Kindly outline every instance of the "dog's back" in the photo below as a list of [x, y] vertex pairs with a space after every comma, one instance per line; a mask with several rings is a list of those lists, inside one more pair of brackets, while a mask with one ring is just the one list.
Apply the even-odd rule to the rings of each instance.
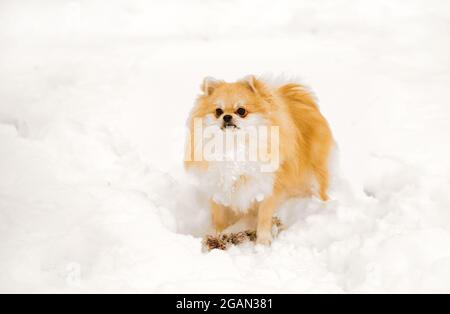
[[[277, 92], [285, 104], [298, 131], [297, 135], [298, 155], [292, 157], [300, 160], [286, 160], [287, 166], [292, 176], [305, 177], [310, 173], [317, 182], [319, 191], [319, 195], [322, 200], [328, 200], [329, 174], [329, 157], [332, 146], [334, 142], [332, 136], [328, 123], [320, 112], [314, 97], [311, 92], [301, 85], [297, 84], [287, 84], [278, 88]], [[293, 174], [292, 170], [299, 173]], [[289, 167], [289, 163], [294, 164]], [[294, 183], [298, 185], [298, 181]], [[308, 185], [308, 182], [303, 183]]]

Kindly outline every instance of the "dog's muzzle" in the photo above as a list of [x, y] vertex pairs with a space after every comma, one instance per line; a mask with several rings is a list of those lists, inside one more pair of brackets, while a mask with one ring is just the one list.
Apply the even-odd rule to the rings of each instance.
[[233, 117], [230, 115], [225, 115], [223, 118], [224, 123], [223, 121], [222, 129], [233, 128], [237, 128], [237, 127], [233, 122]]

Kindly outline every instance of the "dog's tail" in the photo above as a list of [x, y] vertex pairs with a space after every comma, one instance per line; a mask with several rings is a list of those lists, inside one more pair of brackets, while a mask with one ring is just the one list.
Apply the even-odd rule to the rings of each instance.
[[306, 87], [302, 85], [294, 83], [289, 83], [278, 87], [277, 91], [280, 96], [290, 104], [300, 104], [306, 107], [305, 109], [309, 107], [309, 109], [313, 109], [317, 110], [318, 108], [317, 104], [317, 100], [314, 94]]

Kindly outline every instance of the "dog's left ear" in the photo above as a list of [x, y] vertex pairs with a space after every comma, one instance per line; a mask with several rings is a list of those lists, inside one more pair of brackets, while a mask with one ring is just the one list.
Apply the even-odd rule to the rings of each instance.
[[261, 96], [267, 96], [267, 93], [265, 85], [253, 75], [248, 75], [250, 76], [246, 76], [241, 82], [243, 82], [253, 93], [258, 94]]
[[242, 82], [246, 84], [249, 89], [255, 93], [259, 92], [258, 91], [257, 86], [259, 82], [257, 80], [254, 75], [248, 75], [242, 79]]

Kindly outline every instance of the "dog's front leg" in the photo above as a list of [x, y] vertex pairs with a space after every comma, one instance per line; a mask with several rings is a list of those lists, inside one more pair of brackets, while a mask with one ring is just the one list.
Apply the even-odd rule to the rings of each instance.
[[273, 195], [262, 202], [259, 207], [258, 213], [257, 236], [257, 244], [270, 245], [272, 241], [272, 223], [273, 215], [275, 211], [278, 204], [279, 198]]
[[216, 203], [215, 201], [211, 200], [210, 202], [212, 218], [212, 222], [214, 227], [217, 232], [221, 232], [222, 231], [232, 224], [232, 220], [230, 216], [229, 209], [222, 205]]

